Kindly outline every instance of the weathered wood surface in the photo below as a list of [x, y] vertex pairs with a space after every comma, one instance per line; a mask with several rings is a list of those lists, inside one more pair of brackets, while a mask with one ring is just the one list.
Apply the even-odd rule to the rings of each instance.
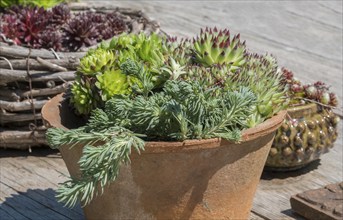
[[[323, 2], [303, 1], [299, 2], [295, 1], [215, 1], [152, 1], [136, 2], [130, 1], [108, 2], [102, 1], [101, 4], [138, 9], [143, 9], [147, 15], [159, 21], [163, 30], [172, 35], [181, 36], [193, 36], [198, 32], [200, 27], [208, 26], [229, 27], [232, 32], [241, 32], [242, 38], [247, 40], [247, 46], [256, 52], [270, 52], [278, 58], [280, 64], [294, 71], [297, 77], [304, 81], [311, 82], [322, 80], [332, 86], [332, 90], [337, 93], [342, 107], [342, 98], [342, 1], [327, 1]], [[35, 149], [33, 153], [4, 150], [0, 150], [0, 219], [84, 219], [80, 206], [71, 210], [62, 207], [54, 198], [54, 191], [59, 183], [66, 179], [67, 171], [62, 160], [56, 151], [45, 149]], [[306, 190], [318, 188], [328, 184], [343, 181], [342, 121], [339, 126], [339, 137], [333, 149], [328, 153], [322, 156], [321, 160], [302, 170], [296, 172], [282, 173], [264, 172], [256, 194], [250, 219], [303, 219], [291, 211], [289, 199], [293, 195]]]
[[[76, 69], [79, 64], [79, 58], [74, 57], [70, 57], [67, 59], [59, 59], [61, 60], [53, 59], [46, 59], [45, 61], [68, 69], [71, 70], [76, 70]], [[4, 60], [0, 60], [0, 68], [7, 68], [7, 70], [10, 66], [8, 62], [10, 62], [13, 69], [20, 70], [27, 70], [27, 60], [25, 59], [16, 59], [14, 60], [8, 61]], [[48, 68], [47, 67], [38, 61], [39, 56], [36, 61], [36, 59], [29, 59], [28, 63], [30, 67], [30, 70], [45, 70]], [[59, 68], [58, 71], [61, 71]], [[66, 71], [67, 70], [62, 70], [62, 71]]]

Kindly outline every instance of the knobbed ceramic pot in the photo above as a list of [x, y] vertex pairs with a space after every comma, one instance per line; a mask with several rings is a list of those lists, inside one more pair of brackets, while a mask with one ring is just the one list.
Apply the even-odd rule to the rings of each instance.
[[287, 110], [288, 116], [278, 130], [266, 163], [266, 170], [283, 171], [287, 171], [299, 169], [307, 165], [311, 162], [318, 159], [323, 154], [329, 151], [329, 149], [333, 147], [333, 144], [337, 138], [337, 125], [340, 119], [330, 110], [321, 108], [316, 104], [313, 103], [290, 108]]
[[[96, 198], [83, 209], [87, 219], [190, 219], [248, 219], [250, 212], [255, 192], [276, 131], [283, 121], [286, 112], [281, 112], [275, 116], [254, 128], [244, 131], [242, 141], [238, 144], [216, 138], [203, 140], [191, 140], [180, 142], [147, 142], [144, 151], [139, 155], [133, 151], [131, 155], [131, 164], [121, 166], [119, 177], [106, 188], [104, 194]], [[42, 109], [42, 115], [47, 124], [53, 127], [68, 129], [77, 127], [80, 123], [69, 109], [68, 104], [60, 94], [48, 102]], [[82, 153], [83, 146], [77, 145], [72, 148], [63, 145], [60, 150], [71, 176], [77, 178], [80, 174], [78, 163]]]

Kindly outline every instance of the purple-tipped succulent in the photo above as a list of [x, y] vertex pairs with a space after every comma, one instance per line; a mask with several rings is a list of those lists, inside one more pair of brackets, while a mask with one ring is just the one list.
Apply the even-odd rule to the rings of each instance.
[[105, 15], [100, 15], [103, 17], [103, 21], [99, 23], [98, 24], [97, 28], [99, 32], [101, 40], [105, 40], [109, 39], [114, 36], [120, 34], [126, 30], [126, 25], [124, 21], [114, 13], [109, 13]]
[[33, 7], [14, 6], [8, 9], [1, 15], [0, 32], [3, 36], [0, 40], [8, 39], [12, 40], [15, 44], [28, 46], [34, 48], [40, 48], [53, 49], [57, 51], [76, 51], [83, 47], [87, 47], [95, 44], [99, 42], [110, 38], [123, 32], [127, 29], [126, 25], [123, 19], [115, 13], [110, 13], [106, 14], [93, 12], [80, 13], [74, 15], [70, 12], [70, 8], [65, 4], [61, 4], [54, 7], [49, 11], [43, 8]]
[[67, 4], [61, 4], [52, 8], [52, 17], [51, 22], [54, 26], [58, 25], [62, 25], [66, 23], [71, 17], [71, 13], [69, 8]]
[[1, 32], [8, 38], [14, 41], [17, 45], [23, 44], [35, 48], [39, 48], [39, 43], [38, 43], [40, 36], [45, 30], [49, 23], [51, 16], [51, 12], [47, 11], [43, 8], [33, 7], [27, 7], [13, 6], [5, 11], [5, 12], [1, 17]]
[[58, 31], [47, 31], [43, 33], [42, 33], [38, 41], [40, 48], [51, 48], [55, 50], [56, 51], [61, 51], [63, 50], [62, 43], [62, 33], [61, 33]]
[[308, 101], [312, 101], [326, 105], [333, 106], [337, 106], [338, 102], [337, 103], [337, 98], [335, 94], [329, 92], [329, 87], [324, 83], [320, 81], [314, 82], [316, 83], [303, 85], [300, 81], [295, 78], [293, 72], [282, 67], [283, 79], [284, 83], [288, 89], [288, 95], [291, 100], [290, 105], [297, 105], [306, 103]]
[[245, 41], [243, 42], [240, 41], [240, 34], [235, 35], [231, 38], [229, 29], [219, 30], [216, 27], [212, 29], [207, 27], [205, 30], [201, 30], [200, 35], [194, 41], [195, 57], [197, 62], [207, 66], [210, 66], [214, 64], [226, 64], [231, 65], [231, 71], [234, 71], [244, 65], [246, 61], [245, 58]]
[[51, 18], [51, 12], [46, 11], [43, 7], [39, 8], [37, 7], [29, 8], [31, 7], [27, 7], [20, 10], [19, 19], [19, 31], [20, 35], [19, 38], [23, 44], [25, 44], [34, 48], [39, 48], [39, 44], [38, 42], [41, 34], [45, 31], [49, 23], [49, 19]]
[[66, 36], [66, 40], [65, 44], [67, 48], [72, 51], [75, 51], [83, 47], [91, 46], [102, 40], [108, 39], [125, 31], [126, 30], [126, 26], [123, 20], [114, 14], [99, 14], [91, 12], [87, 12], [85, 13], [80, 13], [70, 20], [64, 28]]
[[21, 43], [21, 42], [19, 38], [20, 35], [18, 27], [19, 24], [17, 16], [14, 14], [4, 14], [1, 19], [0, 32], [2, 35], [3, 33], [5, 37], [13, 41], [15, 44], [20, 45]]
[[97, 43], [97, 37], [99, 34], [97, 30], [97, 25], [93, 23], [90, 17], [85, 13], [81, 14], [79, 14], [68, 22], [64, 28], [63, 28], [65, 32], [65, 41], [64, 43], [67, 48], [71, 51], [76, 51], [83, 47], [85, 47], [93, 45]]

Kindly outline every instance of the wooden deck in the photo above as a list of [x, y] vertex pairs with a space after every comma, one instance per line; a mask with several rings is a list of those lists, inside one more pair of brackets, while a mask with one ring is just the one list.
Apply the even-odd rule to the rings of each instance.
[[[269, 52], [277, 56], [279, 63], [294, 71], [301, 80], [311, 82], [322, 80], [332, 86], [332, 90], [337, 93], [340, 103], [340, 107], [336, 112], [342, 115], [342, 28], [342, 1], [313, 2], [309, 1], [286, 1], [282, 2], [272, 1], [189, 1], [145, 1], [141, 2], [125, 1], [113, 2], [105, 1], [101, 4], [142, 9], [149, 15], [159, 21], [164, 31], [170, 34], [178, 36], [193, 36], [198, 32], [200, 27], [208, 26], [227, 27], [234, 33], [240, 32], [242, 38], [247, 40], [248, 47], [257, 52]], [[68, 174], [67, 170], [58, 152], [45, 148], [40, 149], [33, 149], [32, 153], [25, 151], [6, 150], [0, 149], [0, 220], [23, 219], [84, 219], [81, 208], [67, 209], [55, 200], [54, 195], [59, 183], [63, 182]], [[303, 219], [291, 212], [289, 200], [290, 196], [302, 191], [321, 187], [328, 184], [343, 181], [342, 121], [339, 127], [339, 137], [333, 149], [328, 153], [322, 156], [321, 160], [302, 170], [296, 172], [280, 173], [264, 172], [255, 197], [250, 219]]]

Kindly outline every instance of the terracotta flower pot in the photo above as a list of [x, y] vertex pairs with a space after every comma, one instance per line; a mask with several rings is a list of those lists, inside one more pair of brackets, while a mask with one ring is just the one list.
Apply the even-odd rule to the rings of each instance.
[[307, 165], [311, 162], [318, 159], [323, 154], [329, 151], [329, 149], [333, 147], [333, 144], [337, 138], [337, 125], [339, 121], [339, 117], [334, 114], [331, 110], [321, 110], [315, 103], [290, 108], [287, 110], [290, 117], [287, 117], [278, 130], [266, 163], [266, 169], [277, 171], [282, 171], [295, 170], [303, 167]]
[[[248, 219], [253, 199], [261, 174], [277, 128], [281, 125], [286, 112], [282, 112], [256, 127], [243, 132], [243, 141], [238, 144], [229, 142], [218, 138], [202, 140], [192, 140], [181, 142], [147, 142], [144, 151], [139, 155], [133, 152], [131, 156], [131, 164], [126, 166], [122, 165], [119, 177], [105, 189], [104, 194], [96, 198], [84, 208], [86, 219], [218, 219]], [[75, 126], [75, 116], [69, 111], [68, 102], [64, 102], [61, 94], [48, 102], [42, 109], [42, 117], [48, 122], [50, 126], [69, 129]], [[76, 146], [71, 149], [67, 146], [62, 146], [60, 150], [71, 176], [76, 177], [80, 174], [79, 168], [77, 163], [81, 155], [83, 146]]]

